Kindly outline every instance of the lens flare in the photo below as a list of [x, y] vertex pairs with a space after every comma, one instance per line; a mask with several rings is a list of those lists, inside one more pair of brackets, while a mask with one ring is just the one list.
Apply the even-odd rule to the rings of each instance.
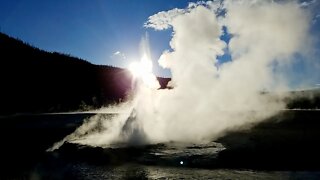
[[150, 88], [159, 88], [160, 86], [155, 75], [152, 72], [152, 66], [153, 68], [152, 61], [148, 57], [145, 52], [144, 54], [139, 62], [132, 62], [129, 66], [129, 70], [135, 79], [142, 82], [144, 85]]

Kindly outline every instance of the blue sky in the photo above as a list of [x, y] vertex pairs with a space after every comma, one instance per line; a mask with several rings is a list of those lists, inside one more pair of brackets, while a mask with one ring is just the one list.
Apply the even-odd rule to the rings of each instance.
[[[60, 0], [54, 1], [30, 0], [10, 0], [6, 1], [0, 1], [0, 23], [1, 31], [12, 36], [23, 40], [35, 46], [48, 51], [56, 51], [73, 55], [87, 60], [95, 64], [108, 64], [116, 66], [125, 66], [127, 63], [118, 56], [112, 56], [115, 52], [119, 51], [127, 56], [127, 62], [139, 57], [139, 44], [142, 37], [147, 31], [149, 35], [153, 58], [156, 59], [160, 56], [161, 52], [169, 47], [168, 43], [171, 37], [170, 31], [156, 32], [153, 30], [144, 28], [143, 25], [149, 16], [163, 10], [168, 10], [176, 7], [181, 8], [186, 7], [189, 1], [185, 0], [167, 0], [163, 1], [137, 0], [99, 0], [95, 1], [79, 0], [72, 0], [64, 1]], [[170, 72], [155, 68], [156, 73], [161, 75], [168, 76]]]
[[[139, 44], [142, 37], [147, 32], [149, 36], [152, 57], [155, 63], [164, 50], [169, 49], [169, 43], [171, 36], [171, 30], [159, 31], [144, 28], [143, 24], [147, 21], [148, 17], [160, 11], [169, 10], [173, 8], [185, 8], [191, 0], [94, 0], [90, 1], [86, 0], [70, 0], [66, 1], [60, 0], [51, 1], [33, 0], [2, 0], [0, 3], [0, 25], [1, 31], [11, 36], [16, 37], [35, 46], [48, 51], [55, 51], [64, 53], [84, 59], [95, 64], [103, 64], [124, 67], [131, 61], [139, 59]], [[315, 39], [320, 39], [320, 17], [317, 13], [320, 3], [313, 0], [307, 2], [316, 2], [311, 5], [314, 20], [311, 31], [314, 35]], [[304, 72], [303, 66], [296, 61], [291, 73], [303, 76]], [[154, 70], [157, 75], [166, 76], [170, 76], [170, 71], [161, 69], [157, 64]], [[219, 58], [221, 60], [227, 60], [231, 57], [227, 55]], [[228, 35], [222, 38], [229, 39]], [[317, 50], [320, 45], [317, 42]], [[126, 59], [121, 56], [122, 52]], [[118, 55], [113, 54], [119, 51]]]

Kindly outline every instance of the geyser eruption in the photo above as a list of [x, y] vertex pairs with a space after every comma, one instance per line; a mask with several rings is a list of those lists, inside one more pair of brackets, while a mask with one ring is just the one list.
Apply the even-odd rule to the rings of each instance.
[[[173, 36], [170, 42], [171, 49], [164, 52], [159, 59], [159, 63], [162, 67], [171, 69], [172, 79], [170, 83], [173, 89], [167, 89], [157, 90], [158, 84], [155, 77], [152, 73], [152, 65], [149, 51], [144, 51], [141, 61], [131, 65], [130, 69], [137, 81], [137, 87], [132, 100], [118, 106], [119, 109], [124, 109], [129, 113], [108, 117], [98, 115], [91, 118], [72, 134], [66, 137], [62, 142], [67, 141], [95, 146], [109, 146], [113, 144], [134, 144], [174, 142], [199, 143], [213, 140], [221, 136], [228, 131], [256, 123], [276, 114], [285, 107], [280, 96], [276, 98], [271, 97], [261, 92], [266, 89], [279, 90], [286, 90], [286, 78], [274, 73], [275, 65], [284, 65], [289, 63], [293, 55], [300, 53], [307, 48], [308, 40], [309, 17], [307, 12], [299, 7], [296, 1], [289, 1], [278, 3], [270, 1], [234, 1], [230, 0], [222, 3], [217, 1], [190, 3], [187, 9], [175, 9], [150, 16], [145, 26], [160, 30], [173, 28]], [[223, 55], [227, 48], [232, 57], [232, 61], [222, 63], [217, 60], [217, 56]], [[223, 25], [233, 37], [228, 44], [220, 38], [223, 34]], [[55, 145], [51, 150], [59, 147]]]
[[152, 72], [153, 65], [151, 60], [150, 53], [148, 37], [147, 35], [143, 38], [142, 38], [140, 47], [142, 52], [142, 56], [139, 62], [133, 62], [129, 65], [129, 69], [132, 74], [134, 79], [132, 83], [144, 83], [138, 85], [138, 89], [145, 86], [151, 89], [156, 89], [160, 87], [159, 83], [156, 78], [156, 77]]
[[137, 107], [142, 107], [144, 103], [148, 103], [149, 109], [152, 102], [147, 102], [147, 98], [151, 98], [160, 85], [152, 71], [152, 63], [150, 55], [148, 36], [146, 35], [141, 41], [140, 47], [142, 55], [140, 61], [130, 63], [129, 69], [133, 76], [132, 89], [133, 87], [132, 94], [133, 98], [127, 102], [115, 106], [111, 106], [105, 109], [106, 112], [118, 112], [117, 114], [109, 115], [98, 114], [88, 119], [73, 133], [67, 136], [62, 140], [56, 143], [46, 151], [52, 151], [62, 146], [66, 141], [74, 143], [85, 144], [95, 146], [109, 147], [113, 145], [117, 146], [140, 145], [150, 143], [147, 138], [147, 135], [144, 133], [143, 124], [137, 116], [138, 111], [141, 112], [141, 108], [137, 111]]

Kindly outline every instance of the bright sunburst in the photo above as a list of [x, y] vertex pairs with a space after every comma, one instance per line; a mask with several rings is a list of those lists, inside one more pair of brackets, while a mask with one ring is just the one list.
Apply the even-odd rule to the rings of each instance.
[[147, 87], [152, 88], [159, 88], [159, 84], [155, 76], [152, 72], [152, 62], [145, 53], [144, 54], [139, 62], [133, 62], [129, 65], [129, 69], [132, 74], [136, 79], [140, 79]]

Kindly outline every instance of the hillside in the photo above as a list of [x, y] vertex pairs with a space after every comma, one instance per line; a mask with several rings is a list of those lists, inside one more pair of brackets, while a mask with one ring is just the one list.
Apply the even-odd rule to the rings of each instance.
[[[0, 80], [1, 84], [0, 93], [0, 101], [1, 107], [0, 114], [8, 114], [30, 112], [34, 113], [39, 112], [51, 112], [72, 111], [81, 109], [96, 108], [110, 103], [119, 102], [127, 96], [131, 88], [131, 77], [128, 71], [124, 69], [109, 66], [99, 65], [95, 65], [81, 59], [67, 55], [54, 52], [47, 52], [29, 45], [21, 41], [10, 37], [0, 32]], [[162, 88], [165, 87], [169, 79], [163, 78], [159, 78]]]
[[[94, 65], [82, 59], [68, 55], [55, 52], [47, 52], [4, 34], [0, 32], [0, 106], [1, 104], [0, 114], [30, 113], [51, 112], [58, 112], [82, 110], [86, 110], [92, 108], [98, 108], [104, 105], [121, 101], [126, 98], [131, 89], [131, 75], [127, 70], [115, 67], [100, 65]], [[289, 109], [315, 109], [320, 107], [320, 89], [313, 90], [290, 92], [287, 101]], [[170, 78], [158, 78], [162, 88], [165, 88]]]

